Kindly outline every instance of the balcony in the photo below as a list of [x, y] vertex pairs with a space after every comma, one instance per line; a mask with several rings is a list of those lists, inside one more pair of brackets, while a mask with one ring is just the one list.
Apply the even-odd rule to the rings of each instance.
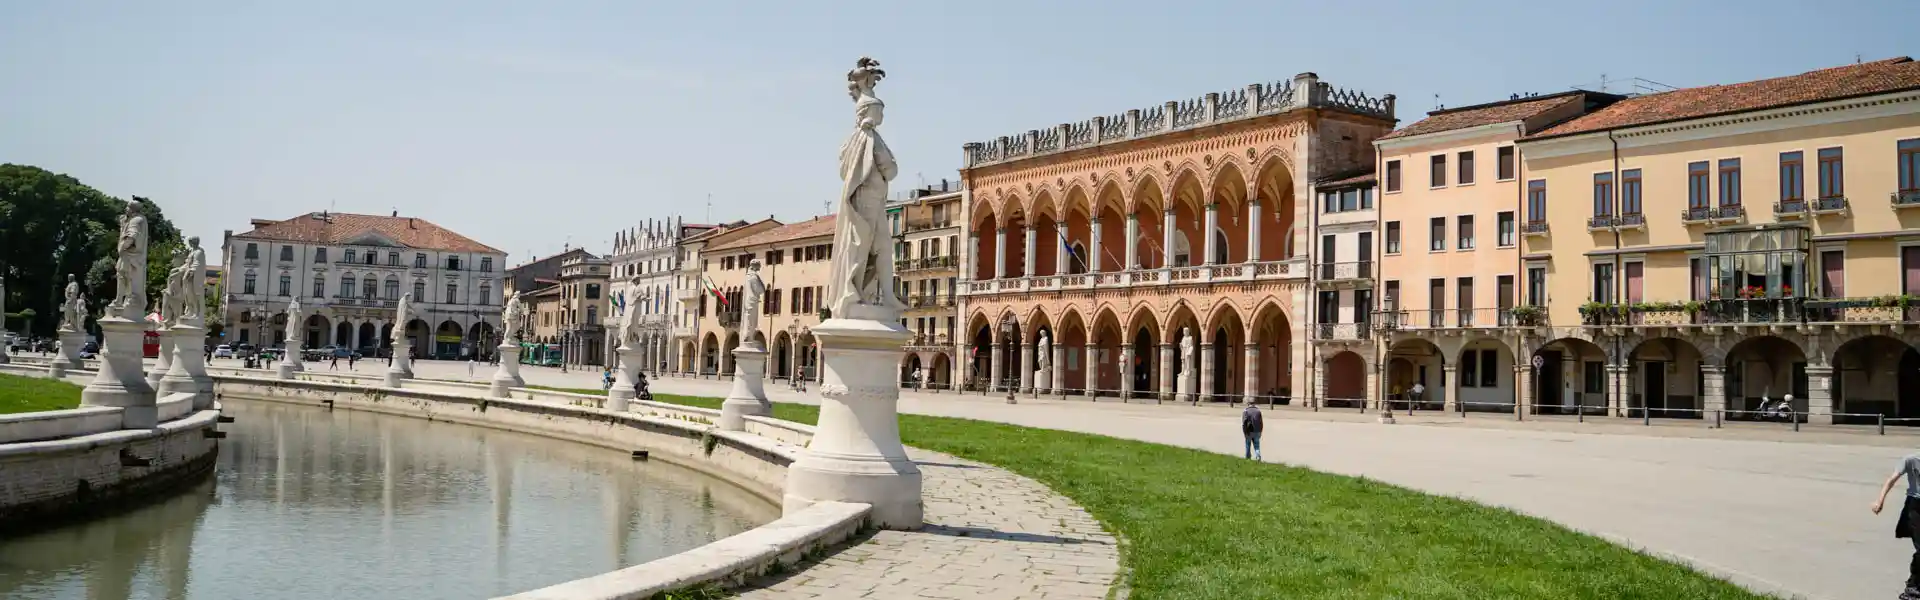
[[1803, 312], [1807, 322], [1857, 324], [1889, 324], [1920, 320], [1920, 297], [1903, 295], [1899, 296], [1890, 295], [1870, 298], [1810, 299], [1804, 301]]
[[934, 351], [952, 348], [952, 342], [949, 335], [944, 333], [935, 335], [916, 334], [913, 338], [904, 344], [905, 348], [910, 351]]
[[1704, 322], [1716, 324], [1749, 324], [1794, 323], [1804, 322], [1804, 298], [1793, 297], [1773, 298], [1755, 297], [1757, 298], [1719, 299], [1707, 301], [1699, 317]]
[[1815, 216], [1836, 215], [1845, 215], [1851, 210], [1848, 201], [1845, 197], [1826, 197], [1816, 199], [1811, 207], [1811, 211]]
[[1615, 225], [1615, 218], [1611, 215], [1596, 215], [1589, 218], [1587, 222], [1587, 227], [1590, 232], [1594, 232], [1611, 230]]
[[957, 268], [958, 262], [956, 256], [940, 256], [938, 257], [928, 257], [913, 259], [902, 259], [896, 260], [896, 272], [905, 273], [924, 270], [949, 269]]
[[1630, 214], [1623, 214], [1615, 219], [1615, 227], [1622, 230], [1644, 230], [1646, 227], [1646, 221], [1644, 215], [1640, 213], [1634, 213]]
[[[1404, 331], [1435, 330], [1480, 329], [1536, 325], [1523, 325], [1521, 318], [1515, 315], [1516, 310], [1524, 315], [1539, 309], [1491, 308], [1430, 308], [1393, 311], [1377, 311], [1374, 315], [1375, 329]], [[1534, 316], [1526, 317], [1525, 323], [1544, 324], [1544, 312], [1539, 312]]]
[[676, 300], [685, 302], [697, 300], [704, 291], [696, 288], [680, 288], [675, 291], [674, 295]]
[[1774, 204], [1774, 215], [1777, 220], [1801, 219], [1806, 217], [1809, 211], [1808, 203], [1803, 199], [1784, 199]]
[[694, 337], [696, 332], [695, 328], [688, 326], [676, 326], [671, 328], [671, 335], [676, 338], [690, 338]]
[[1350, 283], [1360, 280], [1370, 281], [1373, 276], [1372, 261], [1349, 262], [1317, 263], [1316, 268], [1317, 279], [1323, 284], [1332, 284], [1338, 282]]
[[1744, 207], [1741, 205], [1723, 205], [1713, 209], [1711, 220], [1716, 223], [1729, 223], [1742, 221], [1745, 217]]
[[1890, 201], [1892, 206], [1896, 209], [1907, 209], [1920, 207], [1920, 190], [1901, 190], [1890, 195]]
[[916, 294], [911, 296], [907, 299], [908, 309], [917, 309], [950, 308], [956, 306], [956, 302], [953, 296], [948, 295], [944, 296], [931, 294], [923, 295]]
[[1522, 235], [1530, 237], [1545, 237], [1549, 235], [1549, 228], [1547, 222], [1543, 220], [1541, 221], [1530, 221], [1522, 225]]
[[1321, 323], [1315, 325], [1315, 339], [1331, 341], [1356, 341], [1370, 339], [1372, 327], [1369, 323], [1362, 322], [1360, 323]]
[[1686, 225], [1699, 225], [1711, 223], [1714, 211], [1711, 207], [1701, 206], [1694, 206], [1684, 209], [1682, 215], [1681, 222]]
[[904, 230], [909, 233], [933, 229], [939, 229], [957, 227], [956, 223], [950, 220], [909, 220], [904, 225]]

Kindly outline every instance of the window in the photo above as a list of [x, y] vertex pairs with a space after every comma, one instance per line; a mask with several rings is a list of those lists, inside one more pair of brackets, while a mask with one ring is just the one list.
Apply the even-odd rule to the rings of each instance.
[[1502, 247], [1514, 246], [1516, 242], [1516, 232], [1515, 213], [1511, 211], [1504, 211], [1497, 214], [1497, 244]]
[[1360, 209], [1367, 210], [1373, 208], [1373, 188], [1367, 187], [1359, 190], [1360, 196]]
[[801, 296], [803, 295], [797, 293], [789, 299], [789, 303], [790, 307], [789, 308], [790, 312], [797, 314], [801, 312]]
[[1837, 147], [1818, 150], [1818, 181], [1820, 198], [1840, 198], [1845, 196], [1844, 188], [1843, 153], [1842, 149]]
[[1479, 379], [1478, 375], [1480, 371], [1479, 354], [1477, 350], [1468, 349], [1461, 354], [1461, 360], [1458, 383], [1462, 387], [1476, 387]]
[[388, 252], [388, 266], [400, 266], [400, 258], [398, 252]]
[[1480, 387], [1487, 388], [1493, 388], [1498, 386], [1498, 352], [1494, 349], [1483, 349], [1478, 352], [1481, 356], [1480, 361], [1481, 372], [1480, 377]]
[[1458, 239], [1458, 248], [1462, 250], [1470, 250], [1475, 248], [1475, 244], [1473, 216], [1469, 215], [1461, 215], [1457, 219], [1456, 235]]
[[1437, 188], [1445, 187], [1446, 183], [1446, 156], [1442, 155], [1433, 155], [1430, 160], [1430, 187]]
[[254, 243], [248, 243], [245, 250], [245, 258], [249, 260], [257, 260], [259, 257], [258, 246]]
[[1474, 279], [1470, 277], [1458, 277], [1456, 283], [1456, 306], [1459, 312], [1457, 324], [1463, 327], [1475, 326], [1473, 315], [1475, 303], [1474, 298]]
[[590, 325], [597, 324], [598, 322], [598, 315], [597, 306], [588, 306], [586, 310], [586, 323]]
[[342, 278], [340, 292], [340, 297], [345, 298], [351, 298], [356, 296], [356, 280], [350, 276]]
[[480, 272], [491, 272], [493, 259], [490, 257], [482, 257], [480, 260]]
[[372, 299], [375, 295], [377, 291], [377, 282], [373, 277], [369, 276], [362, 280], [362, 286], [361, 293], [363, 298]]
[[1430, 219], [1430, 251], [1444, 251], [1445, 247], [1446, 227], [1446, 222], [1444, 217], [1435, 217]]
[[314, 263], [319, 264], [323, 264], [327, 262], [327, 249], [323, 247], [321, 248], [316, 248], [314, 252]]
[[1845, 298], [1845, 277], [1844, 250], [1825, 250], [1820, 253], [1820, 262], [1821, 276], [1819, 280], [1823, 296], [1829, 298]]
[[[368, 251], [365, 255], [364, 264], [371, 265], [376, 264], [377, 258], [377, 253], [373, 251]], [[397, 264], [397, 260], [393, 261]]]
[[291, 276], [283, 274], [279, 278], [278, 296], [291, 296]]
[[1690, 300], [1699, 301], [1706, 300], [1706, 281], [1704, 263], [1704, 259], [1700, 257], [1692, 257], [1688, 259], [1690, 274]]
[[1528, 212], [1529, 222], [1539, 223], [1546, 221], [1547, 187], [1545, 180], [1533, 180], [1528, 183]]
[[[352, 263], [357, 261], [357, 255], [355, 250], [351, 249], [347, 249], [343, 251], [344, 258], [342, 262]], [[369, 259], [374, 255], [373, 251], [368, 253]]]
[[1398, 254], [1401, 250], [1401, 228], [1399, 220], [1386, 223], [1385, 254]]
[[1534, 266], [1527, 269], [1527, 304], [1536, 307], [1546, 306], [1547, 300], [1546, 275], [1546, 266]]
[[256, 293], [256, 275], [252, 273], [247, 273], [244, 278], [244, 282], [243, 293], [251, 295]]
[[1609, 263], [1595, 263], [1592, 267], [1593, 278], [1591, 295], [1594, 301], [1600, 303], [1612, 303], [1614, 298], [1613, 279], [1613, 265]]
[[1457, 160], [1458, 178], [1460, 185], [1466, 185], [1474, 183], [1475, 174], [1474, 163], [1474, 153], [1470, 151], [1459, 152]]
[[1797, 151], [1780, 153], [1779, 170], [1780, 198], [1781, 202], [1804, 200], [1804, 183], [1803, 154]]
[[1385, 310], [1394, 311], [1398, 310], [1400, 294], [1400, 282], [1397, 280], [1391, 280], [1386, 282], [1385, 291]]
[[1724, 207], [1741, 206], [1740, 181], [1740, 158], [1721, 159], [1718, 166], [1719, 186], [1719, 205]]
[[420, 281], [416, 280], [413, 284], [411, 294], [414, 301], [421, 302], [425, 302], [425, 286], [424, 281]]
[[1705, 161], [1689, 163], [1689, 173], [1688, 180], [1689, 189], [1688, 204], [1689, 208], [1706, 208], [1710, 206], [1710, 193], [1709, 164]]
[[442, 302], [450, 303], [454, 303], [459, 301], [457, 284], [453, 283], [447, 283], [445, 289], [445, 295]]
[[1920, 192], [1920, 138], [1902, 140], [1897, 143], [1898, 188], [1903, 198], [1908, 194]]
[[291, 246], [282, 246], [279, 260], [285, 262], [291, 262], [294, 260], [293, 247]]
[[1594, 175], [1593, 194], [1593, 216], [1598, 217], [1612, 216], [1613, 181], [1611, 173], [1598, 173]]
[[447, 256], [445, 262], [445, 268], [448, 270], [458, 271], [461, 267], [460, 257], [456, 256]]
[[734, 258], [730, 256], [728, 257], [723, 257], [721, 269], [724, 270], [732, 270], [734, 263]]
[[315, 275], [312, 281], [312, 298], [325, 298], [325, 281], [323, 276]]
[[591, 300], [596, 300], [601, 298], [602, 292], [601, 284], [586, 284], [585, 298]]
[[427, 264], [426, 255], [423, 253], [416, 253], [414, 263], [414, 268], [426, 268]]
[[1349, 189], [1340, 192], [1340, 209], [1342, 212], [1358, 210], [1358, 190]]
[[1621, 215], [1642, 215], [1642, 186], [1640, 169], [1630, 169], [1621, 172]]
[[1442, 327], [1445, 323], [1443, 310], [1444, 306], [1445, 280], [1440, 278], [1430, 279], [1429, 288], [1429, 318], [1427, 322], [1429, 327]]
[[1391, 160], [1386, 162], [1386, 192], [1392, 193], [1400, 191], [1401, 187], [1401, 164], [1399, 160]]
[[1497, 179], [1502, 181], [1511, 180], [1516, 177], [1515, 169], [1516, 163], [1515, 146], [1504, 146], [1497, 149]]
[[1605, 388], [1604, 361], [1585, 361], [1583, 365], [1583, 391], [1587, 394], [1600, 394], [1605, 393]]
[[400, 296], [399, 289], [399, 283], [397, 279], [389, 279], [384, 282], [384, 298], [390, 300], [396, 300]]

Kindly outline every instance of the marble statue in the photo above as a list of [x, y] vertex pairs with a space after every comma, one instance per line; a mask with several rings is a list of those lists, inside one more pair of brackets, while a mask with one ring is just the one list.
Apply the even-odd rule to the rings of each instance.
[[185, 284], [187, 260], [185, 255], [176, 256], [173, 266], [169, 269], [159, 305], [160, 327], [169, 327], [179, 323], [180, 316], [179, 311], [183, 296], [188, 294], [184, 289]]
[[299, 302], [296, 298], [290, 301], [286, 313], [285, 333], [287, 349], [290, 353], [298, 351], [304, 330], [302, 318], [302, 312]]
[[1183, 327], [1181, 331], [1181, 340], [1179, 344], [1179, 351], [1182, 368], [1178, 379], [1179, 387], [1176, 391], [1182, 394], [1193, 394], [1197, 386], [1195, 382], [1199, 368], [1199, 359], [1196, 353], [1194, 338], [1190, 328]]
[[179, 307], [176, 312], [180, 322], [195, 326], [204, 324], [205, 299], [204, 294], [205, 285], [206, 257], [199, 238], [195, 236], [188, 239], [187, 244], [188, 251], [182, 268], [186, 271], [182, 275], [182, 292], [179, 298]]
[[1036, 363], [1040, 372], [1048, 372], [1051, 366], [1051, 349], [1050, 336], [1048, 332], [1042, 331], [1039, 336], [1037, 343], [1036, 355]]
[[402, 295], [397, 304], [394, 322], [395, 324], [390, 333], [390, 341], [393, 346], [406, 345], [406, 332], [411, 301], [411, 292]]
[[63, 331], [77, 331], [84, 328], [84, 306], [79, 286], [75, 276], [70, 274], [64, 290], [64, 299], [61, 305], [61, 320], [59, 329]]
[[522, 338], [522, 330], [525, 324], [525, 308], [519, 291], [514, 291], [506, 300], [503, 310], [503, 324], [507, 343], [518, 344]]
[[115, 264], [116, 298], [109, 306], [108, 312], [113, 316], [135, 321], [143, 320], [147, 304], [145, 287], [146, 280], [148, 240], [147, 221], [140, 213], [140, 205], [136, 202], [127, 202], [124, 216], [119, 219], [120, 227], [116, 245], [117, 256]]
[[[904, 307], [892, 293], [893, 265], [885, 215], [888, 182], [897, 175], [898, 165], [876, 128], [883, 123], [884, 103], [874, 96], [874, 87], [886, 75], [874, 59], [862, 57], [848, 74], [848, 90], [855, 104], [856, 128], [840, 149], [840, 171], [843, 187], [837, 212], [831, 287], [835, 292], [831, 306], [833, 317], [860, 317], [884, 321], [892, 321]], [[870, 307], [863, 312], [856, 307]]]
[[760, 275], [761, 261], [755, 258], [748, 265], [742, 292], [741, 318], [738, 327], [739, 339], [748, 344], [753, 344], [759, 329], [759, 323], [766, 286]]
[[[625, 312], [621, 334], [621, 346], [629, 347], [643, 339], [643, 320], [641, 312], [635, 307], [628, 305]], [[627, 298], [623, 304], [630, 302], [632, 298]], [[635, 290], [629, 290], [622, 295], [634, 295], [627, 293]]]

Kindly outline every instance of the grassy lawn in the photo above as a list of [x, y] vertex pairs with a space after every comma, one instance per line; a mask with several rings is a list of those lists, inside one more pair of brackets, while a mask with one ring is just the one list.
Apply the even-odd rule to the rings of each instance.
[[78, 406], [83, 388], [66, 382], [49, 379], [0, 374], [0, 414], [18, 413], [69, 409]]
[[[1135, 598], [1369, 598], [1687, 598], [1760, 598], [1734, 585], [1540, 519], [1452, 498], [1436, 497], [1373, 481], [1151, 443], [970, 420], [902, 414], [901, 431], [906, 444], [1000, 466], [1037, 480], [1078, 502], [1128, 541], [1122, 552]], [[816, 406], [775, 403], [774, 417], [811, 424], [818, 418]], [[718, 409], [721, 399], [656, 394], [655, 400]], [[1284, 457], [1283, 444], [1266, 449]]]

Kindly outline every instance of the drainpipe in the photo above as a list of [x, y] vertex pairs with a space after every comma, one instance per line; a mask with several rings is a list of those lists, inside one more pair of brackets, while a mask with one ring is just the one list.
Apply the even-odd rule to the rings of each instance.
[[[1520, 236], [1515, 249], [1524, 248], [1526, 235], [1520, 230], [1526, 222], [1521, 217], [1531, 218], [1524, 212], [1527, 186], [1521, 149], [1517, 142], [1525, 136], [1525, 121], [1515, 122], [1516, 136], [1514, 146], [1514, 163], [1516, 194], [1514, 207], [1516, 235]], [[1532, 353], [1528, 351], [1523, 359], [1519, 350], [1524, 350], [1525, 335], [1514, 335], [1515, 361], [1524, 361], [1532, 376], [1529, 383], [1535, 387], [1532, 405], [1537, 407], [1541, 401], [1538, 384], [1540, 377], [1537, 368], [1532, 367]], [[1517, 251], [1515, 256], [1517, 278], [1529, 278], [1524, 251]], [[1528, 407], [1520, 406], [1521, 391], [1516, 376], [1513, 390], [1516, 409], [1524, 414]], [[1517, 279], [1515, 293], [1518, 297], [1530, 283], [1529, 279]], [[1514, 307], [1524, 304], [1516, 297]]]
[[1316, 407], [1321, 400], [1316, 378], [1320, 356], [1320, 348], [1316, 342], [1318, 330], [1318, 291], [1315, 283], [1318, 277], [1318, 270], [1314, 254], [1317, 244], [1319, 232], [1318, 225], [1320, 213], [1320, 206], [1317, 199], [1320, 193], [1316, 180], [1310, 177], [1307, 183], [1310, 190], [1309, 198], [1310, 226], [1306, 267], [1309, 275], [1308, 296], [1305, 303], [1309, 311], [1305, 317], [1310, 325], [1305, 331], [1309, 344], [1309, 363], [1307, 367], [1306, 395]]
[[[1613, 130], [1609, 130], [1608, 134], [1612, 155], [1612, 184], [1608, 201], [1613, 212], [1616, 216], [1620, 213], [1619, 198], [1622, 182], [1620, 176], [1620, 156], [1618, 142]], [[1622, 245], [1617, 221], [1612, 228], [1615, 252], [1613, 256], [1614, 272], [1615, 276], [1612, 284], [1616, 289], [1614, 298], [1620, 303], [1624, 303], [1624, 278], [1623, 263], [1620, 252]], [[1614, 394], [1620, 404], [1621, 411], [1618, 416], [1625, 417], [1629, 400], [1625, 395], [1620, 378], [1610, 377]], [[1616, 359], [1621, 356], [1620, 340], [1618, 336], [1610, 336], [1611, 356]]]

